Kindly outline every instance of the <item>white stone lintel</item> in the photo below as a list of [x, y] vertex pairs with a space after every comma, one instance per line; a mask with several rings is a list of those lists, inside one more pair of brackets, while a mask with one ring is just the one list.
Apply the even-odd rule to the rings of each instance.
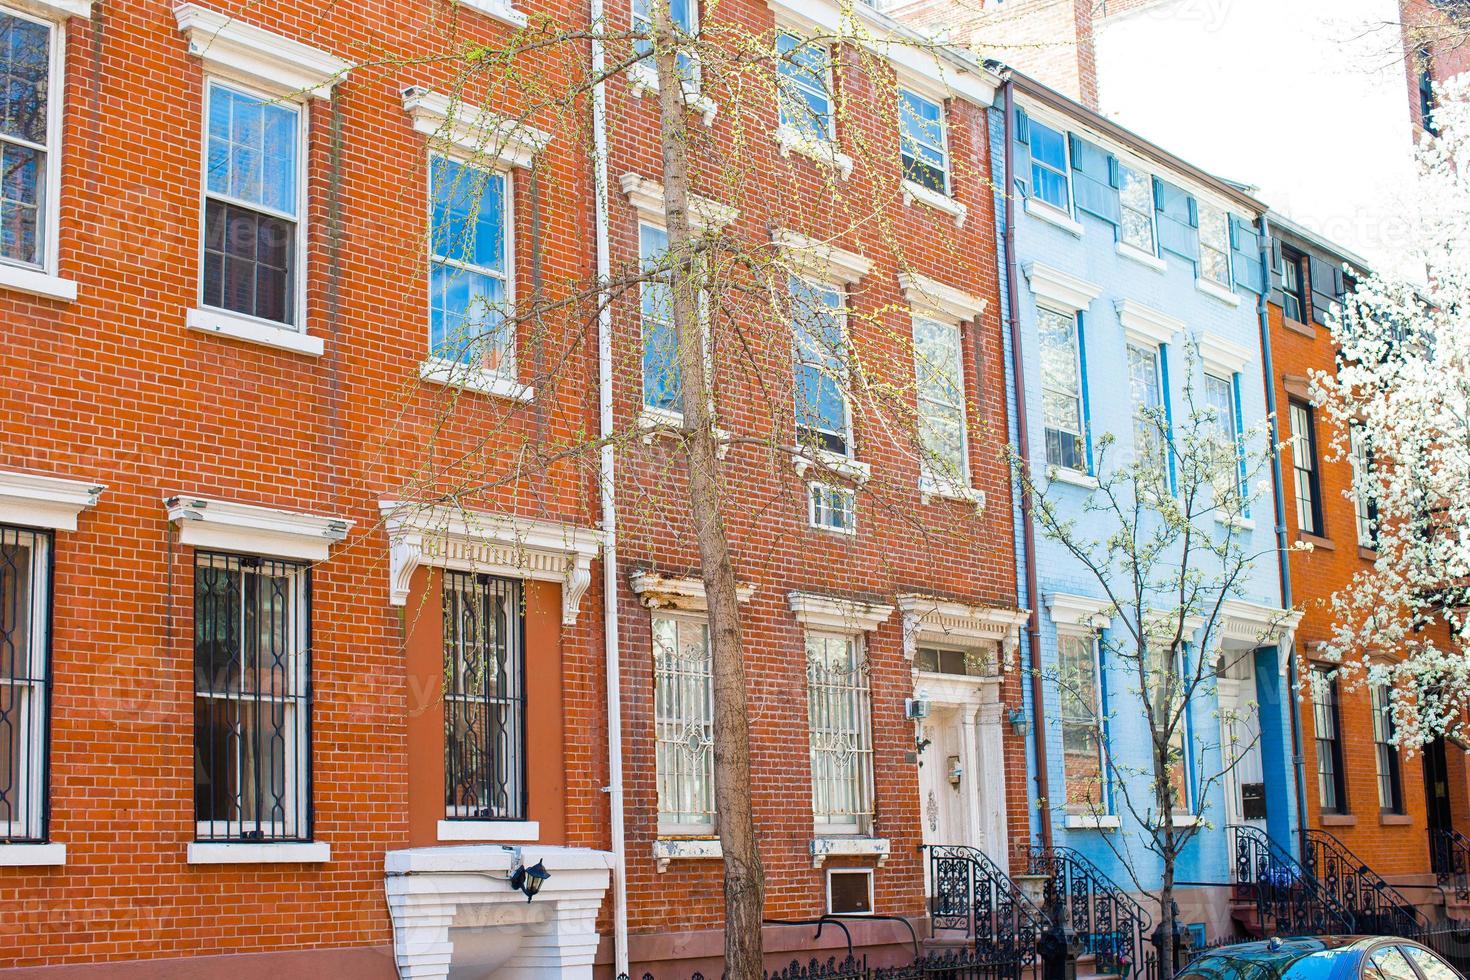
[[240, 552], [309, 561], [324, 561], [328, 556], [330, 545], [344, 539], [355, 522], [338, 516], [308, 514], [237, 502], [181, 494], [166, 496], [163, 501], [169, 520], [178, 525], [180, 543], [190, 547]]
[[75, 531], [80, 511], [95, 505], [105, 486], [93, 482], [0, 470], [0, 523], [54, 530]]

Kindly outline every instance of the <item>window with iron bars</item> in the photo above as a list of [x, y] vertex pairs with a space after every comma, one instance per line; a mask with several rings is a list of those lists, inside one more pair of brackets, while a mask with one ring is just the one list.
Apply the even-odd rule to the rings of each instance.
[[810, 750], [815, 829], [817, 833], [858, 835], [870, 833], [873, 807], [870, 711], [866, 660], [860, 637], [836, 634], [808, 633], [806, 639]]
[[194, 590], [195, 754], [195, 832], [200, 841], [286, 842], [311, 840], [310, 663], [310, 571], [304, 563], [222, 553], [196, 552]]
[[47, 733], [49, 686], [50, 533], [0, 524], [0, 842], [38, 842], [46, 839]]
[[522, 584], [517, 580], [448, 570], [444, 574], [444, 694], [446, 816], [450, 819], [519, 821], [526, 819], [524, 696], [524, 625]]

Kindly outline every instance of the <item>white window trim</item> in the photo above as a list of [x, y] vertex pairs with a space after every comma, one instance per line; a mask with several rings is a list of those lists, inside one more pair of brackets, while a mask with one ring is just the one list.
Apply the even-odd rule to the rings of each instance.
[[323, 842], [283, 843], [236, 843], [190, 842], [187, 847], [187, 863], [193, 865], [233, 864], [316, 863], [325, 863], [331, 860], [330, 844]]
[[[984, 649], [993, 643], [999, 644], [1004, 654], [1009, 657], [1019, 650], [1021, 628], [1029, 619], [1029, 612], [1022, 610], [969, 605], [925, 594], [907, 593], [898, 596], [897, 602], [902, 618], [905, 657], [912, 662], [920, 645], [929, 645], [967, 650]], [[999, 663], [992, 665], [996, 672], [984, 679], [1000, 682]]]
[[1195, 285], [1198, 292], [1222, 302], [1233, 308], [1240, 306], [1241, 298], [1231, 290], [1224, 287], [1212, 281], [1202, 278], [1196, 278]]
[[[910, 277], [922, 281], [928, 287], [919, 291], [904, 287], [905, 296], [915, 311], [912, 318], [916, 326], [920, 319], [954, 330], [959, 371], [958, 386], [960, 398], [960, 458], [957, 475], [959, 482], [944, 474], [931, 473], [921, 457], [919, 486], [922, 502], [928, 503], [930, 497], [941, 497], [974, 504], [978, 510], [984, 510], [985, 494], [974, 488], [970, 478], [971, 466], [968, 389], [964, 375], [965, 357], [965, 320], [952, 315], [955, 307], [946, 307], [939, 291], [952, 295], [966, 296], [959, 291], [922, 277]], [[975, 304], [960, 308], [957, 312], [978, 314], [984, 309], [984, 300], [968, 297]], [[918, 352], [915, 344], [915, 369], [917, 386]], [[901, 286], [908, 274], [900, 273]]]
[[1120, 240], [1115, 243], [1115, 252], [1122, 257], [1138, 263], [1156, 272], [1165, 273], [1168, 267], [1166, 260], [1145, 251], [1127, 242]]
[[871, 271], [873, 262], [864, 256], [786, 228], [777, 228], [772, 231], [772, 241], [794, 274], [800, 277], [834, 282], [843, 286], [855, 285]]
[[666, 873], [672, 860], [718, 860], [723, 858], [722, 844], [718, 838], [684, 838], [660, 837], [652, 843], [652, 852], [656, 862], [657, 873]]
[[1070, 830], [1086, 829], [1109, 830], [1119, 829], [1121, 825], [1121, 817], [1115, 814], [1068, 814], [1065, 818], [1065, 827]]
[[872, 869], [866, 868], [844, 868], [828, 868], [825, 875], [826, 895], [826, 909], [828, 914], [832, 914], [832, 878], [834, 874], [865, 875], [867, 882], [868, 907], [869, 911], [865, 913], [840, 913], [844, 915], [874, 915], [874, 882], [875, 876]]
[[0, 523], [60, 531], [76, 531], [80, 512], [95, 505], [106, 487], [100, 484], [48, 476], [0, 470]]
[[[1119, 167], [1130, 170], [1144, 178], [1149, 188], [1149, 203], [1148, 214], [1154, 250], [1150, 252], [1122, 239], [1122, 230], [1121, 217], [1116, 244], [1118, 253], [1160, 271], [1166, 269], [1166, 263], [1158, 254], [1160, 249], [1157, 216], [1153, 195], [1153, 174], [1151, 169], [1138, 160], [1117, 152], [1113, 152]], [[1120, 188], [1120, 210], [1131, 210], [1122, 205]]]
[[[1183, 332], [1185, 328], [1183, 321], [1129, 299], [1123, 299], [1116, 302], [1117, 315], [1128, 342], [1157, 351], [1161, 347], [1172, 343], [1175, 336]], [[1163, 396], [1167, 404], [1167, 392]], [[1160, 379], [1162, 391], [1162, 373]]]
[[[630, 171], [619, 177], [619, 186], [628, 203], [636, 210], [640, 221], [666, 228], [665, 191], [662, 183]], [[689, 196], [689, 221], [692, 229], [698, 232], [721, 231], [736, 220], [740, 213], [739, 209], [692, 192]]]
[[[696, 50], [682, 53], [693, 63], [694, 75], [693, 79], [681, 79], [681, 88], [686, 107], [699, 114], [703, 125], [707, 127], [711, 126], [718, 110], [717, 104], [710, 98], [702, 94], [702, 66]], [[645, 59], [634, 63], [626, 70], [631, 91], [635, 98], [641, 98], [648, 94], [658, 94], [659, 82], [656, 68]], [[700, 11], [697, 0], [690, 0], [691, 25], [689, 33], [697, 34], [699, 30]], [[635, 16], [629, 2], [631, 25]]]
[[591, 582], [590, 562], [600, 550], [601, 533], [594, 529], [491, 513], [468, 508], [383, 499], [378, 506], [389, 537], [389, 603], [394, 606], [407, 605], [412, 575], [418, 567], [423, 566], [557, 583], [562, 586], [562, 625], [576, 624], [580, 601]]
[[223, 500], [171, 494], [163, 499], [169, 521], [178, 525], [179, 543], [190, 547], [308, 561], [325, 561], [331, 544], [344, 540], [355, 521], [341, 517], [293, 512]]
[[[851, 488], [813, 480], [807, 487], [807, 500], [808, 528], [848, 536], [856, 536], [856, 492]], [[848, 527], [838, 527], [818, 520], [816, 496], [818, 489], [833, 494], [845, 494], [852, 498], [852, 521]]]
[[[900, 109], [899, 129], [900, 141], [900, 155], [902, 155], [903, 132], [902, 121], [902, 104], [905, 93], [910, 94], [938, 106], [939, 112], [940, 140], [940, 149], [944, 157], [944, 187], [942, 191], [937, 192], [917, 184], [913, 185], [949, 201], [953, 193], [953, 159], [950, 148], [948, 113], [944, 98], [935, 96], [926, 87], [916, 86], [902, 79], [898, 85]], [[915, 183], [904, 179], [904, 185]]]
[[[1083, 609], [1083, 618], [1071, 622], [1060, 620], [1053, 613], [1052, 620], [1056, 635], [1059, 712], [1059, 727], [1064, 722], [1060, 709], [1061, 690], [1060, 677], [1061, 643], [1066, 637], [1083, 639], [1088, 645], [1092, 661], [1094, 697], [1098, 710], [1093, 723], [1098, 741], [1098, 758], [1104, 801], [1107, 808], [1106, 813], [1066, 814], [1068, 828], [1073, 827], [1073, 817], [1080, 817], [1090, 822], [1079, 826], [1102, 827], [1101, 820], [1117, 820], [1111, 788], [1109, 749], [1106, 733], [1107, 706], [1103, 698], [1103, 667], [1099, 642], [1099, 632], [1106, 627], [1097, 625], [1105, 613], [1097, 612], [1088, 617]], [[1077, 612], [1076, 607], [1069, 611], [1064, 604], [1053, 602], [1059, 598], [1058, 594], [1047, 595], [1049, 614], [1054, 608], [1063, 613]], [[1066, 767], [1064, 763], [1062, 777], [1064, 810], [1066, 805]], [[1066, 753], [1064, 743], [1060, 754], [1064, 762]]]
[[[1083, 234], [1083, 225], [1075, 219], [1076, 209], [1071, 140], [1072, 124], [1044, 114], [1038, 115], [1033, 108], [1026, 105], [1025, 110], [1032, 122], [1059, 133], [1062, 139], [1064, 158], [1062, 172], [1067, 188], [1067, 208], [1063, 209], [1036, 197], [1031, 172], [1024, 175], [1028, 192], [1025, 196], [1024, 209], [1026, 213], [1050, 222], [1079, 237]], [[1034, 154], [1031, 158], [1034, 164]]]
[[1047, 202], [1042, 201], [1032, 196], [1027, 196], [1024, 201], [1023, 209], [1026, 214], [1046, 222], [1075, 237], [1081, 238], [1086, 230], [1082, 224]]
[[433, 301], [432, 268], [437, 263], [447, 264], [478, 275], [494, 276], [496, 271], [459, 260], [436, 258], [434, 251], [433, 217], [434, 209], [433, 161], [444, 158], [465, 167], [473, 167], [502, 180], [501, 244], [504, 268], [499, 274], [507, 310], [514, 311], [516, 296], [516, 275], [514, 184], [510, 167], [504, 165], [488, 166], [454, 153], [447, 153], [431, 150], [427, 167], [426, 222], [429, 232], [426, 244], [427, 267], [424, 318], [427, 356], [420, 364], [420, 378], [426, 381], [526, 403], [534, 398], [535, 388], [519, 383], [519, 330], [515, 330], [511, 342], [509, 371], [493, 371], [476, 365], [459, 363], [432, 353], [432, 314]]
[[528, 18], [526, 14], [518, 10], [507, 0], [453, 0], [459, 5], [482, 13], [501, 23], [516, 29], [524, 28], [528, 22]]
[[[195, 307], [186, 313], [186, 328], [318, 357], [324, 352], [324, 340], [307, 332], [309, 206], [308, 195], [309, 116], [304, 102], [244, 84], [230, 77], [206, 74], [201, 102], [198, 204], [199, 230], [196, 253]], [[295, 227], [291, 293], [292, 315], [289, 322], [278, 322], [208, 305], [203, 302], [207, 206], [211, 195], [208, 189], [210, 106], [212, 90], [220, 85], [270, 104], [291, 105], [298, 118], [295, 214], [289, 216], [250, 202], [237, 202], [241, 207], [290, 218]], [[187, 4], [177, 10], [182, 28], [185, 9], [193, 6]], [[230, 204], [234, 199], [221, 195], [217, 198]]]
[[[808, 137], [807, 142], [836, 144], [836, 125], [838, 110], [834, 72], [835, 51], [831, 43], [815, 44], [810, 35], [820, 33], [785, 22], [778, 18], [775, 25], [776, 45], [779, 49], [781, 35], [785, 35], [797, 42], [796, 48], [819, 48], [825, 53], [826, 71], [822, 89], [829, 106], [826, 134], [813, 140]], [[780, 102], [778, 97], [777, 133], [784, 129], [799, 133], [797, 126], [780, 121]], [[782, 59], [778, 55], [776, 69], [777, 86], [783, 84], [780, 70]]]
[[42, 190], [44, 196], [38, 220], [42, 243], [39, 262], [33, 265], [0, 259], [0, 287], [48, 299], [72, 302], [77, 298], [77, 282], [59, 276], [61, 175], [65, 82], [65, 36], [68, 17], [74, 15], [90, 18], [90, 3], [23, 3], [18, 7], [7, 5], [0, 8], [7, 15], [46, 27], [50, 37], [47, 71], [47, 109], [45, 159]]
[[980, 318], [989, 303], [986, 299], [945, 284], [923, 275], [907, 271], [900, 271], [897, 276], [899, 286], [907, 302], [920, 315], [958, 324]]
[[[669, 840], [682, 838], [705, 839], [714, 838], [718, 831], [718, 813], [713, 813], [715, 819], [707, 823], [664, 823], [664, 813], [655, 801], [656, 831], [660, 839]], [[679, 624], [705, 628], [711, 659], [713, 655], [713, 638], [708, 631], [708, 611], [692, 611], [669, 607], [657, 608], [650, 607], [653, 611], [650, 617], [650, 628], [654, 619], [664, 619]], [[656, 660], [657, 644], [653, 643], [649, 650], [655, 693], [657, 689], [659, 672]], [[657, 717], [655, 713], [653, 730], [655, 749], [658, 745]], [[656, 758], [654, 772], [656, 782], [660, 774]], [[716, 802], [711, 797], [711, 806], [716, 808]], [[704, 600], [702, 587], [699, 599]], [[713, 685], [712, 672], [708, 682]], [[711, 730], [714, 716], [710, 717]], [[710, 790], [713, 794], [713, 781]]]
[[901, 182], [901, 189], [905, 204], [909, 205], [922, 204], [952, 216], [957, 228], [962, 228], [968, 216], [968, 207], [951, 196], [944, 195], [904, 178]]
[[1195, 340], [1205, 372], [1224, 380], [1233, 376], [1246, 373], [1246, 368], [1251, 362], [1253, 352], [1248, 348], [1211, 334], [1201, 334]]
[[1100, 482], [1096, 476], [1067, 467], [1048, 464], [1047, 471], [1048, 481], [1054, 483], [1063, 483], [1079, 487], [1088, 490], [1097, 490], [1100, 486]]
[[436, 837], [440, 842], [538, 842], [540, 835], [539, 821], [446, 820], [437, 820]]
[[[1225, 224], [1225, 237], [1223, 251], [1226, 268], [1226, 283], [1220, 283], [1198, 276], [1196, 280], [1197, 287], [1202, 291], [1223, 299], [1222, 294], [1227, 294], [1235, 299], [1234, 305], [1238, 305], [1240, 297], [1235, 297], [1233, 290], [1234, 261], [1232, 245], [1231, 221], [1233, 216], [1229, 209], [1209, 200], [1196, 198], [1196, 208], [1208, 208], [1221, 214]], [[1206, 244], [1201, 234], [1199, 238], [1200, 249], [1210, 248], [1219, 253], [1221, 248]], [[1202, 259], [1198, 266], [1203, 267]], [[1205, 287], [1214, 287], [1213, 291]]]
[[1036, 301], [1066, 315], [1072, 315], [1087, 311], [1092, 301], [1102, 294], [1102, 287], [1056, 268], [1039, 262], [1032, 261], [1025, 264], [1023, 270]]
[[286, 97], [299, 102], [307, 98], [330, 98], [333, 86], [347, 76], [351, 63], [312, 46], [254, 26], [234, 17], [190, 3], [181, 3], [174, 10], [178, 27], [187, 39], [189, 53], [203, 60], [207, 72], [229, 80], [269, 91], [271, 100]]
[[13, 844], [0, 844], [0, 867], [21, 867], [64, 866], [67, 860], [66, 845], [59, 843], [17, 843]]
[[[844, 406], [844, 440], [847, 452], [842, 455], [820, 447], [802, 446], [792, 457], [792, 462], [798, 476], [803, 478], [810, 467], [863, 485], [871, 478], [871, 465], [857, 461], [853, 406], [849, 397], [851, 338], [848, 329], [849, 319], [848, 315], [849, 299], [845, 283], [835, 282], [798, 272], [792, 274], [814, 290], [837, 293], [842, 303], [834, 312], [839, 320], [844, 355], [841, 366], [840, 391]], [[794, 344], [798, 352], [792, 371], [804, 365], [799, 356], [800, 344]], [[799, 425], [796, 414], [794, 403], [793, 421]], [[792, 323], [793, 339], [795, 341], [795, 324]]]
[[402, 91], [402, 103], [415, 131], [427, 137], [435, 150], [466, 162], [495, 169], [530, 168], [552, 139], [551, 134], [528, 124], [493, 112], [473, 103], [467, 103], [419, 86], [409, 86]]
[[[1062, 308], [1070, 304], [1054, 303], [1048, 298], [1038, 297], [1037, 314], [1046, 313], [1065, 318], [1071, 322], [1074, 340], [1073, 365], [1078, 388], [1077, 395], [1080, 431], [1072, 434], [1081, 439], [1087, 457], [1084, 461], [1087, 471], [1046, 462], [1046, 472], [1049, 482], [1063, 482], [1095, 490], [1101, 485], [1092, 471], [1089, 429], [1090, 420], [1087, 416], [1086, 378], [1083, 371], [1084, 354], [1082, 330], [1077, 318], [1082, 311]], [[1043, 458], [1045, 454], [1044, 442], [1046, 427], [1044, 398], [1041, 416], [1042, 426]], [[1043, 383], [1040, 388], [1044, 396], [1045, 387]]]
[[63, 22], [69, 18], [74, 17], [85, 20], [90, 20], [92, 11], [92, 0], [7, 0], [8, 9], [15, 7], [39, 17], [59, 22]]
[[[696, 578], [667, 576], [651, 571], [641, 570], [630, 574], [629, 581], [631, 589], [645, 607], [650, 609], [704, 613], [709, 609], [703, 581]], [[755, 590], [755, 586], [739, 582], [736, 588], [737, 602], [743, 604], [749, 601]]]

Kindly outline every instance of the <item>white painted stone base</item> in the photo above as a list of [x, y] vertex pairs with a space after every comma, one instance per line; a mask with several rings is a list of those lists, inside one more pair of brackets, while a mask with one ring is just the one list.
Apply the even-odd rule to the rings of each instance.
[[607, 852], [577, 848], [530, 845], [519, 850], [526, 866], [542, 861], [550, 875], [531, 903], [506, 881], [515, 863], [515, 847], [496, 845], [466, 845], [417, 848], [387, 852], [385, 864], [387, 899], [394, 926], [394, 949], [399, 975], [406, 980], [437, 977], [446, 980], [522, 980], [559, 977], [590, 980], [597, 946], [596, 917], [609, 882], [613, 856]]

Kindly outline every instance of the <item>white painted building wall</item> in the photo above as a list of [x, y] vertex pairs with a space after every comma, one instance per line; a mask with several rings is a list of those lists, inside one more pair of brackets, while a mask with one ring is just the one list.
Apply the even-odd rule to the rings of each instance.
[[1209, 172], [1258, 187], [1257, 196], [1293, 220], [1387, 268], [1405, 234], [1397, 206], [1413, 172], [1413, 134], [1397, 0], [1164, 0], [1132, 13], [1100, 18], [1096, 23], [1096, 55], [1101, 109], [1106, 115]]

